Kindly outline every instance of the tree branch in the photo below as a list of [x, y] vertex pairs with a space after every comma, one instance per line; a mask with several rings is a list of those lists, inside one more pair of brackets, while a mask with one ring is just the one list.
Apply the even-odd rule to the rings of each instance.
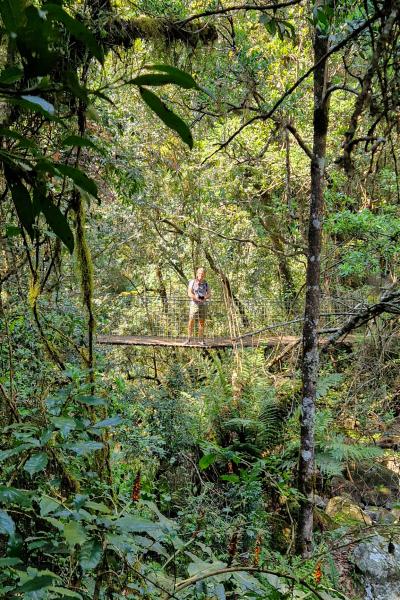
[[340, 50], [378, 19], [381, 15], [381, 13], [377, 11], [371, 18], [367, 20], [361, 25], [355, 29], [345, 38], [342, 41], [335, 45], [311, 67], [285, 92], [268, 112], [254, 116], [243, 124], [223, 143], [219, 145], [217, 149], [203, 160], [202, 164], [208, 160], [218, 152], [226, 147], [246, 128], [255, 122], [260, 120], [265, 121], [272, 117], [273, 115], [280, 106], [301, 84], [305, 80], [330, 56]]
[[302, 0], [290, 0], [290, 1], [273, 4], [260, 5], [254, 4], [246, 4], [222, 8], [214, 10], [210, 10], [190, 16], [182, 21], [181, 22], [182, 25], [185, 25], [195, 20], [209, 16], [218, 16], [228, 14], [228, 13], [242, 10], [247, 11], [258, 11], [263, 12], [269, 10], [275, 11], [275, 10], [295, 5], [301, 3]]
[[375, 304], [360, 308], [359, 312], [350, 317], [343, 326], [336, 330], [327, 340], [322, 349], [323, 352], [327, 352], [327, 349], [340, 338], [345, 336], [355, 329], [360, 327], [378, 316], [386, 312], [388, 313], [400, 315], [400, 290], [392, 291], [389, 290], [382, 295], [380, 301]]
[[235, 567], [229, 567], [218, 569], [213, 572], [191, 577], [177, 584], [175, 592], [180, 591], [194, 584], [207, 578], [228, 573], [245, 572], [275, 575], [276, 576], [299, 584], [305, 587], [309, 590], [320, 600], [324, 600], [323, 596], [303, 579], [299, 579], [294, 576], [276, 571], [257, 567], [246, 567], [239, 566]]

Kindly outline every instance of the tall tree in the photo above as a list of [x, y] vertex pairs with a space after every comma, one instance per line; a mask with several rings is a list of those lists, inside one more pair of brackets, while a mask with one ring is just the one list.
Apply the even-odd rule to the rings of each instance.
[[[302, 388], [300, 451], [299, 460], [299, 475], [298, 482], [299, 490], [303, 495], [301, 502], [298, 526], [297, 548], [300, 553], [306, 556], [311, 554], [313, 523], [314, 453], [314, 426], [316, 391], [319, 359], [318, 346], [318, 326], [320, 314], [320, 264], [322, 244], [323, 193], [328, 125], [328, 101], [326, 97], [327, 77], [327, 55], [329, 44], [329, 36], [316, 24], [314, 36], [314, 62], [316, 66], [314, 73], [313, 145], [311, 165], [311, 190], [310, 213], [308, 231], [308, 248], [306, 282], [306, 292], [303, 333]], [[316, 2], [317, 11], [324, 8], [329, 4], [324, 0]]]

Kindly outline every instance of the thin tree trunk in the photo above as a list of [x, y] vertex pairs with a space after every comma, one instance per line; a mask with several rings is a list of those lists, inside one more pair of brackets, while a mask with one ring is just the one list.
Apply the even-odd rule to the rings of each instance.
[[[326, 87], [326, 61], [322, 61], [314, 72], [313, 156], [311, 164], [311, 199], [308, 235], [308, 250], [306, 284], [305, 317], [303, 331], [302, 390], [301, 423], [298, 487], [304, 499], [300, 503], [297, 537], [296, 543], [297, 551], [305, 557], [310, 555], [312, 548], [313, 526], [314, 456], [314, 427], [316, 392], [319, 358], [317, 334], [320, 310], [320, 260], [322, 241], [323, 188], [328, 122], [328, 107], [324, 98]], [[316, 64], [328, 52], [328, 36], [324, 36], [316, 27], [314, 43], [314, 60]], [[320, 5], [324, 5], [323, 0]]]

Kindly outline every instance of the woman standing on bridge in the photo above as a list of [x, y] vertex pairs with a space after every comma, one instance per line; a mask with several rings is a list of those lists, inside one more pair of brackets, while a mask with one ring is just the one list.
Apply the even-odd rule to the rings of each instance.
[[205, 278], [206, 271], [202, 266], [196, 270], [196, 278], [189, 281], [188, 288], [188, 296], [190, 299], [189, 313], [188, 330], [188, 337], [185, 343], [189, 343], [193, 334], [194, 324], [195, 318], [198, 318], [198, 336], [204, 344], [204, 329], [208, 306], [207, 302], [211, 296], [210, 288]]

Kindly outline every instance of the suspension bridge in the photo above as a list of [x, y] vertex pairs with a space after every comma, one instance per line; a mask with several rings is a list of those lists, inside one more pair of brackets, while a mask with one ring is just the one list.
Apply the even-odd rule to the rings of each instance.
[[[193, 336], [188, 341], [187, 330], [189, 303], [188, 297], [168, 295], [144, 294], [127, 297], [124, 315], [126, 324], [124, 331], [104, 333], [97, 336], [97, 343], [108, 345], [177, 347], [232, 348], [266, 346], [270, 347], [295, 345], [300, 341], [303, 323], [303, 303], [299, 300], [293, 304], [265, 299], [212, 298], [207, 304], [207, 314], [204, 338], [197, 337], [197, 322]], [[337, 329], [350, 317], [360, 310], [362, 303], [354, 297], [332, 296], [323, 296], [321, 303], [321, 316], [319, 328], [321, 339]]]

